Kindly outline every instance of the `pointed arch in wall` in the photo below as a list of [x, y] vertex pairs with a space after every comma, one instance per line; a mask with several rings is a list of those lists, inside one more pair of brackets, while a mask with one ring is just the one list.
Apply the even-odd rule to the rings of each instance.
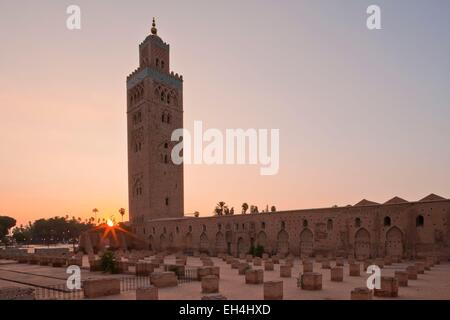
[[247, 246], [247, 244], [244, 238], [243, 237], [239, 237], [237, 243], [237, 254], [247, 254], [249, 250]]
[[257, 245], [264, 247], [266, 250], [267, 246], [267, 236], [265, 232], [264, 231], [260, 231], [257, 236], [257, 242], [256, 240]]
[[209, 241], [207, 236], [205, 232], [204, 232], [200, 235], [199, 250], [202, 253], [209, 253]]
[[219, 231], [216, 235], [215, 248], [216, 252], [219, 253], [226, 253], [227, 251], [227, 247], [224, 234], [223, 233]]
[[148, 238], [148, 249], [150, 250], [154, 250], [154, 239], [152, 235], [151, 234]]
[[301, 232], [300, 237], [300, 254], [301, 258], [303, 256], [308, 257], [313, 255], [314, 245], [314, 239], [313, 232], [308, 228], [306, 228]]
[[193, 251], [192, 238], [192, 234], [193, 233], [189, 232], [184, 236], [183, 241], [184, 252], [185, 251], [187, 253], [192, 253]]
[[283, 255], [284, 255], [288, 254], [289, 250], [289, 236], [286, 230], [282, 230], [278, 233], [277, 238], [277, 253]]
[[355, 234], [355, 241], [354, 245], [355, 251], [355, 255], [357, 259], [365, 259], [370, 257], [370, 234], [368, 230], [364, 228], [360, 228]]
[[393, 225], [386, 233], [385, 251], [387, 256], [398, 257], [402, 257], [404, 253], [404, 240], [403, 233], [398, 227], [394, 226]]
[[165, 234], [161, 234], [160, 239], [160, 246], [161, 250], [166, 250], [168, 248], [169, 244], [167, 237], [166, 238]]

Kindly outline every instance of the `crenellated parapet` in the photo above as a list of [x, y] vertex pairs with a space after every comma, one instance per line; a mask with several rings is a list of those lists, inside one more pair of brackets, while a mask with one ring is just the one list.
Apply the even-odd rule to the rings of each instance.
[[146, 67], [142, 68], [138, 68], [131, 73], [127, 78], [127, 90], [132, 88], [143, 80], [148, 77], [152, 78], [152, 79], [163, 83], [169, 86], [172, 86], [178, 89], [182, 89], [183, 76], [173, 72], [173, 71], [169, 74], [164, 73], [150, 67]]

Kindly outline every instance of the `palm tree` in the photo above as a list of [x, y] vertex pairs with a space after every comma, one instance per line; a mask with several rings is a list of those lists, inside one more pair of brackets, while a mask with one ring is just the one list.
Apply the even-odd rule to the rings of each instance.
[[226, 207], [226, 206], [225, 202], [221, 201], [216, 205], [215, 212], [218, 216], [223, 215], [224, 211], [224, 210]]
[[246, 212], [249, 208], [249, 205], [247, 203], [243, 203], [242, 206], [242, 214], [246, 214]]
[[119, 211], [119, 212], [122, 217], [122, 221], [123, 223], [123, 218], [125, 214], [125, 209], [124, 208], [120, 208]]
[[97, 217], [97, 213], [100, 211], [96, 208], [95, 207], [92, 211], [94, 214], [95, 219]]

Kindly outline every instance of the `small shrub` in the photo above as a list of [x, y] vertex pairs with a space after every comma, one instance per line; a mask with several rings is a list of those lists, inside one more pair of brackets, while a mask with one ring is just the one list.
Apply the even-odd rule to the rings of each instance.
[[262, 257], [262, 256], [264, 252], [264, 247], [260, 245], [255, 246], [257, 247], [252, 247], [251, 250], [251, 254], [254, 256], [258, 257]]
[[108, 273], [114, 274], [118, 273], [118, 269], [117, 262], [114, 252], [108, 250], [104, 252], [104, 253], [101, 257], [101, 268], [103, 272]]

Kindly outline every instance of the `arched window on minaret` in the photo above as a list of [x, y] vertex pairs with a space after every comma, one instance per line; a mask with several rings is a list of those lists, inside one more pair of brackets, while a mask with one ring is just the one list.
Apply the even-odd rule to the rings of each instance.
[[138, 196], [142, 195], [142, 186], [140, 181], [139, 181], [135, 183], [134, 193], [135, 197], [140, 197]]
[[420, 215], [416, 217], [416, 227], [423, 227], [424, 225], [424, 217], [421, 215]]
[[165, 101], [165, 97], [164, 92], [161, 92], [160, 99], [163, 103]]
[[160, 59], [156, 58], [156, 66], [159, 67], [159, 60]]

